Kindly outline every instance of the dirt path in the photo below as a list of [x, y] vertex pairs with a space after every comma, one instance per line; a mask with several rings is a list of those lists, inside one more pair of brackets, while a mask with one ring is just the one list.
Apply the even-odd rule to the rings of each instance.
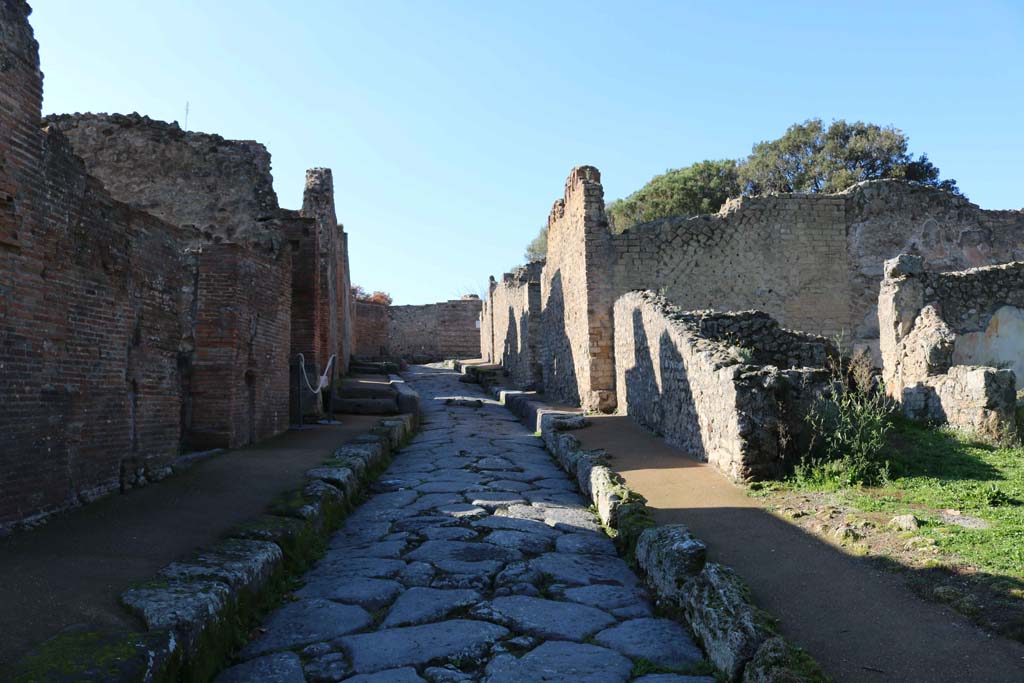
[[[708, 676], [644, 675], [654, 666], [685, 670], [701, 664], [703, 656], [681, 624], [653, 617], [652, 605], [638, 578], [620, 558], [573, 483], [545, 451], [539, 439], [500, 406], [483, 398], [478, 388], [459, 383], [451, 371], [424, 368], [412, 370], [406, 378], [421, 395], [425, 427], [409, 446], [401, 450], [375, 487], [375, 493], [351, 514], [294, 598], [266, 619], [262, 634], [241, 651], [242, 662], [220, 674], [216, 683], [259, 681], [340, 681], [394, 683], [527, 683], [537, 681], [607, 683], [715, 683]], [[446, 397], [468, 395], [474, 400], [447, 402]]]
[[165, 565], [215, 541], [231, 527], [263, 511], [276, 494], [302, 486], [305, 470], [322, 462], [338, 446], [375, 426], [381, 418], [370, 416], [341, 416], [342, 425], [327, 425], [287, 433], [252, 447], [235, 450], [202, 462], [187, 471], [151, 485], [54, 517], [45, 526], [0, 540], [0, 672], [31, 647], [73, 623], [101, 626], [135, 626], [118, 601], [120, 595], [132, 582], [150, 579]]
[[769, 513], [711, 466], [700, 464], [622, 416], [593, 417], [591, 426], [573, 433], [587, 448], [607, 448], [612, 465], [633, 489], [646, 496], [658, 523], [685, 523], [708, 544], [711, 558], [736, 568], [752, 588], [756, 602], [780, 619], [781, 631], [795, 643], [805, 647], [838, 682], [1018, 683], [1024, 680], [1024, 645], [983, 632], [951, 609], [919, 599], [905, 585], [900, 576], [879, 569], [866, 560], [853, 557]]

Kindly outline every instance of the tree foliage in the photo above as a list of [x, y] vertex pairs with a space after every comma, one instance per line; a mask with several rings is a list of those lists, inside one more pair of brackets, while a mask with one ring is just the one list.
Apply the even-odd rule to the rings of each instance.
[[687, 167], [669, 170], [664, 174], [655, 177], [642, 188], [628, 197], [612, 202], [607, 208], [613, 232], [621, 232], [637, 224], [669, 216], [692, 216], [716, 212], [729, 197], [739, 195], [740, 191], [737, 161], [732, 160], [706, 160]]
[[939, 180], [939, 169], [931, 163], [925, 153], [916, 159], [908, 152], [908, 137], [895, 127], [859, 122], [834, 121], [826, 128], [821, 119], [811, 119], [801, 124], [793, 124], [780, 139], [755, 144], [751, 154], [740, 166], [739, 175], [742, 191], [747, 194], [761, 194], [775, 192], [838, 193], [861, 181], [888, 178], [910, 180], [958, 193], [955, 180]]
[[359, 302], [380, 304], [383, 305], [391, 305], [393, 300], [390, 294], [382, 291], [375, 291], [370, 293], [360, 286], [354, 284], [351, 288], [352, 295], [355, 300]]
[[527, 246], [524, 256], [528, 263], [546, 259], [547, 247], [547, 240], [548, 228], [545, 224], [540, 230], [538, 234]]

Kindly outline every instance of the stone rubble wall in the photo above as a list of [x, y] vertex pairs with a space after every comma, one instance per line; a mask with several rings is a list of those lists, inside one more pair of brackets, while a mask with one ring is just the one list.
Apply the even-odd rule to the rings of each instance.
[[484, 301], [481, 316], [481, 358], [489, 362], [502, 365], [510, 380], [516, 387], [533, 388], [540, 385], [542, 378], [540, 342], [541, 334], [541, 293], [540, 276], [544, 262], [535, 262], [504, 275], [500, 283], [492, 281], [488, 298]]
[[805, 430], [803, 419], [815, 397], [831, 383], [824, 367], [833, 350], [826, 339], [779, 329], [778, 323], [762, 312], [719, 313], [712, 311], [685, 312], [650, 291], [629, 292], [618, 299], [614, 309], [616, 362], [619, 412], [625, 414], [701, 460], [709, 462], [737, 481], [775, 478], [783, 474], [789, 457], [795, 458]]
[[1012, 437], [1015, 433], [1016, 392], [1022, 381], [1013, 369], [1024, 367], [1024, 339], [1020, 334], [1021, 313], [1024, 308], [1024, 261], [952, 272], [927, 272], [920, 256], [901, 255], [886, 262], [879, 303], [883, 377], [887, 394], [895, 399], [909, 418], [953, 426], [995, 438]]
[[0, 380], [0, 532], [111, 492], [164, 477], [178, 448], [181, 380], [178, 363], [179, 324], [183, 311], [178, 292], [189, 286], [182, 264], [180, 229], [113, 199], [73, 153], [67, 139], [53, 126], [41, 128], [42, 74], [39, 69], [38, 48], [28, 21], [29, 6], [20, 0], [3, 0], [0, 6]]

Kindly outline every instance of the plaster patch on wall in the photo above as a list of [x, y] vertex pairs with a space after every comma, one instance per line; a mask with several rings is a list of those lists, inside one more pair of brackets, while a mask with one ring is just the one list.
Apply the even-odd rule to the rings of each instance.
[[995, 312], [986, 329], [982, 331], [958, 335], [955, 342], [952, 362], [956, 365], [966, 365], [987, 366], [1011, 369], [1015, 372], [1017, 390], [1024, 388], [1024, 310], [1013, 306], [1003, 306]]

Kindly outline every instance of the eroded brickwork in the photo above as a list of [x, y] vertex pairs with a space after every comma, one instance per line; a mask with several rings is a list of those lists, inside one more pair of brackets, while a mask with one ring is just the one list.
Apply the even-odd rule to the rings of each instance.
[[0, 397], [0, 531], [19, 520], [29, 519], [164, 475], [179, 443], [180, 381], [177, 364], [181, 307], [178, 293], [185, 284], [180, 262], [180, 234], [176, 228], [114, 200], [86, 170], [58, 130], [40, 128], [42, 82], [37, 47], [27, 20], [29, 7], [19, 0], [5, 0], [0, 3], [0, 189]]
[[1024, 261], [953, 272], [925, 272], [922, 258], [904, 255], [886, 262], [879, 303], [883, 373], [887, 393], [898, 401], [909, 418], [951, 425], [993, 437], [1005, 437], [1014, 435], [1015, 391], [1022, 383], [1016, 372], [1024, 365]]
[[790, 460], [802, 453], [804, 418], [815, 397], [827, 388], [831, 379], [823, 367], [833, 350], [826, 338], [783, 331], [769, 315], [759, 312], [722, 313], [711, 311], [686, 312], [650, 291], [628, 293], [618, 299], [614, 307], [618, 410], [737, 480], [773, 478], [781, 475]]

